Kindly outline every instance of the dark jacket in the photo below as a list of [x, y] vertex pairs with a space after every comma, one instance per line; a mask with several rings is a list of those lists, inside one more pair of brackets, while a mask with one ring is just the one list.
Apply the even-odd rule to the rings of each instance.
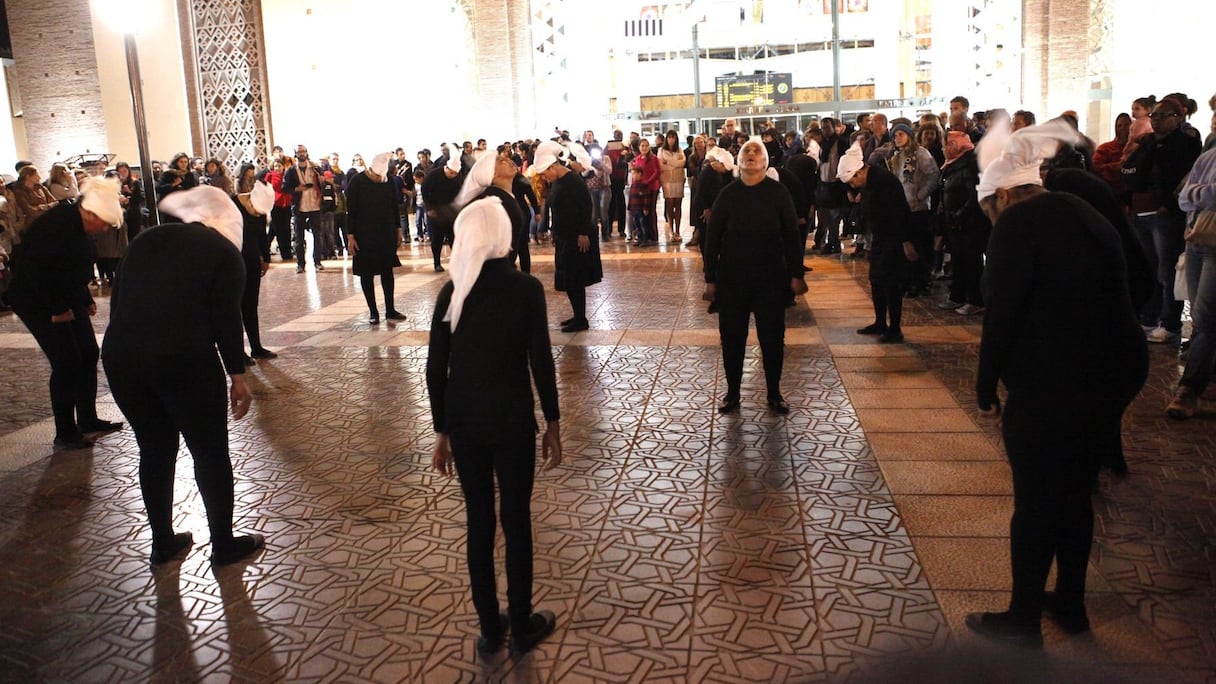
[[1163, 138], [1158, 138], [1154, 132], [1138, 138], [1136, 150], [1123, 165], [1123, 175], [1132, 194], [1133, 211], [1148, 211], [1162, 206], [1173, 216], [1181, 216], [1185, 213], [1178, 208], [1175, 192], [1201, 152], [1200, 141], [1178, 129]]
[[742, 291], [764, 291], [783, 297], [788, 293], [790, 280], [803, 277], [803, 253], [794, 205], [789, 193], [781, 184], [767, 177], [757, 184], [749, 186], [738, 180], [724, 187], [714, 203], [702, 246], [704, 282], [718, 284], [718, 297], [727, 299]]
[[[198, 186], [198, 178], [193, 172], [187, 171], [183, 173], [179, 173], [170, 169], [163, 172], [159, 182], [155, 187], [155, 189], [158, 199], [162, 199], [167, 195], [177, 191], [189, 189]], [[180, 175], [182, 181], [179, 185], [174, 186], [173, 181]]]
[[694, 194], [690, 208], [691, 215], [690, 220], [695, 227], [704, 228], [708, 225], [702, 221], [703, 212], [707, 209], [712, 209], [713, 205], [722, 189], [733, 180], [730, 172], [719, 173], [714, 170], [707, 161], [697, 181], [697, 188]]
[[254, 215], [247, 210], [234, 195], [233, 200], [241, 214], [243, 223], [243, 233], [241, 253], [248, 276], [256, 278], [261, 277], [260, 269], [263, 262], [269, 263], [271, 259], [269, 235], [267, 229], [267, 217]]
[[864, 227], [873, 236], [869, 251], [870, 271], [870, 281], [878, 283], [905, 283], [912, 277], [911, 264], [904, 255], [902, 243], [914, 240], [911, 224], [911, 213], [907, 203], [903, 184], [883, 166], [870, 166], [868, 173], [867, 182], [861, 194], [861, 214]]
[[352, 263], [352, 271], [355, 275], [366, 276], [376, 275], [401, 265], [396, 253], [398, 232], [399, 208], [401, 196], [391, 178], [381, 182], [375, 182], [365, 173], [360, 173], [350, 180], [346, 197], [348, 221], [347, 233], [354, 236], [358, 247]]
[[444, 320], [455, 287], [450, 280], [439, 292], [431, 324], [426, 376], [434, 430], [446, 434], [475, 434], [488, 440], [509, 441], [537, 433], [532, 383], [536, 385], [546, 422], [559, 420], [558, 398], [543, 286], [533, 277], [515, 270], [508, 257], [486, 261], [478, 278], [466, 298], [455, 333]]
[[[603, 276], [599, 245], [599, 233], [593, 221], [591, 196], [584, 180], [573, 171], [553, 181], [545, 201], [545, 211], [549, 214], [554, 238], [555, 273], [555, 290], [566, 291], [568, 286], [588, 286], [600, 282]], [[577, 243], [580, 236], [587, 236], [591, 246], [587, 252], [580, 251]]]
[[980, 174], [975, 150], [969, 150], [958, 158], [944, 167], [941, 172], [942, 200], [939, 206], [941, 216], [947, 228], [965, 231], [990, 228], [990, 223], [980, 207], [977, 196], [977, 189]]
[[[298, 208], [304, 191], [300, 170], [300, 163], [296, 163], [291, 165], [284, 173], [282, 185], [282, 192], [292, 196], [292, 208]], [[315, 183], [319, 185], [322, 181], [322, 176], [323, 172], [320, 166], [309, 160], [307, 163], [313, 166], [316, 177]]]
[[[786, 157], [784, 165], [787, 170], [794, 174], [801, 184], [807, 199], [808, 207], [814, 203], [814, 197], [819, 181], [818, 167], [820, 162], [806, 153], [800, 152]], [[800, 218], [807, 216], [808, 212], [798, 214]]]
[[74, 204], [60, 204], [50, 209], [34, 220], [26, 230], [11, 256], [12, 280], [5, 298], [23, 317], [49, 317], [70, 310], [78, 317], [87, 316], [87, 310], [94, 302], [88, 288], [97, 256], [95, 243], [85, 231], [79, 207]]

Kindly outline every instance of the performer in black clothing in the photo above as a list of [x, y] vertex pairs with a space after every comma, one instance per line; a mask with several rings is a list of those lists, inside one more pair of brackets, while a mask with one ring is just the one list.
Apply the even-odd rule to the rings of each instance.
[[727, 392], [718, 410], [725, 414], [738, 410], [749, 319], [754, 313], [765, 373], [768, 405], [777, 413], [788, 414], [789, 408], [780, 391], [784, 346], [784, 308], [791, 289], [796, 295], [806, 293], [801, 251], [798, 247], [798, 226], [793, 202], [787, 190], [778, 182], [766, 177], [768, 162], [765, 147], [758, 139], [752, 139], [741, 147], [739, 155], [740, 179], [722, 189], [713, 205], [702, 248], [706, 287], [702, 298], [718, 304], [720, 333]]
[[174, 477], [180, 435], [184, 437], [194, 461], [195, 475], [206, 511], [212, 546], [212, 564], [223, 565], [243, 560], [263, 547], [262, 535], [232, 536], [234, 489], [225, 412], [225, 368], [232, 381], [229, 397], [234, 419], [242, 418], [250, 407], [251, 395], [245, 383], [240, 302], [245, 276], [240, 250], [243, 228], [241, 214], [224, 190], [204, 186], [177, 193], [161, 202], [165, 211], [190, 223], [164, 225], [147, 230], [131, 245], [119, 270], [112, 297], [110, 323], [103, 342], [103, 363], [115, 401], [130, 421], [140, 449], [140, 484], [152, 533], [151, 564], [157, 565], [179, 558], [193, 543], [191, 532], [174, 533], [172, 512]]
[[[499, 198], [510, 220], [512, 231], [512, 264], [519, 256], [521, 271], [528, 273], [530, 269], [530, 256], [527, 251], [529, 222], [521, 207], [522, 201], [515, 193], [515, 178], [519, 175], [518, 168], [507, 154], [511, 149], [507, 146], [501, 146], [495, 154], [485, 154], [475, 163], [466, 176], [460, 193], [454, 203], [456, 207], [462, 208], [477, 199], [493, 196]], [[519, 244], [523, 246], [523, 253], [518, 250]]]
[[457, 209], [453, 204], [463, 184], [460, 156], [450, 158], [443, 166], [436, 166], [426, 176], [420, 188], [431, 233], [431, 247], [436, 273], [445, 271], [440, 262], [442, 247], [446, 239], [450, 240]]
[[688, 243], [691, 246], [700, 245], [709, 222], [713, 205], [722, 188], [733, 181], [734, 160], [725, 148], [715, 147], [707, 151], [705, 163], [697, 182], [697, 190], [694, 194], [690, 206], [690, 222], [694, 227], [694, 234]]
[[513, 249], [518, 256], [521, 272], [530, 273], [531, 268], [529, 230], [533, 217], [543, 210], [530, 182], [521, 173], [517, 172], [512, 183], [512, 193], [519, 203], [521, 214], [525, 221], [525, 229], [522, 239], [513, 244]]
[[992, 226], [980, 208], [976, 192], [980, 172], [974, 147], [965, 131], [950, 131], [943, 149], [947, 160], [941, 170], [941, 203], [936, 208], [945, 227], [953, 271], [949, 296], [942, 308], [959, 311], [964, 314], [977, 313], [984, 306], [980, 285], [983, 269], [984, 254]]
[[79, 204], [59, 204], [41, 215], [28, 227], [12, 256], [12, 280], [6, 299], [34, 337], [51, 364], [50, 395], [56, 430], [54, 446], [74, 449], [86, 448], [93, 444], [84, 434], [121, 430], [122, 424], [99, 419], [96, 410], [98, 348], [90, 317], [96, 314], [97, 307], [88, 290], [97, 251], [90, 236], [121, 224], [124, 215], [119, 201], [119, 181], [115, 179], [89, 179], [84, 186], [84, 194]]
[[407, 317], [395, 309], [393, 268], [401, 265], [396, 253], [400, 196], [395, 184], [387, 176], [389, 164], [389, 153], [381, 153], [374, 158], [370, 167], [350, 180], [346, 194], [348, 223], [347, 246], [353, 257], [352, 272], [360, 277], [360, 282], [369, 310], [369, 323], [376, 325], [380, 320], [375, 300], [374, 279], [379, 276], [384, 295], [387, 320], [402, 321]]
[[806, 240], [809, 235], [814, 216], [810, 209], [813, 204], [815, 194], [819, 181], [819, 162], [817, 157], [813, 157], [801, 149], [785, 158], [784, 167], [798, 179], [806, 196], [805, 203], [808, 211], [799, 213], [799, 230], [804, 253]]
[[258, 312], [261, 280], [268, 271], [271, 258], [267, 228], [267, 216], [273, 208], [274, 196], [273, 188], [264, 181], [256, 181], [251, 192], [237, 194], [234, 198], [243, 220], [243, 235], [241, 253], [245, 268], [245, 283], [242, 296], [242, 318], [245, 331], [249, 340], [251, 352], [246, 359], [247, 365], [253, 365], [255, 359], [273, 359], [279, 356], [261, 345]]
[[912, 241], [913, 235], [910, 223], [910, 213], [901, 182], [882, 166], [871, 166], [863, 162], [861, 146], [855, 143], [839, 161], [837, 178], [855, 190], [862, 190], [861, 212], [867, 231], [873, 236], [869, 254], [870, 267], [869, 274], [876, 322], [857, 331], [861, 335], [878, 335], [879, 343], [900, 343], [904, 341], [901, 325], [904, 288], [912, 276], [911, 264], [919, 258]]
[[586, 316], [586, 287], [601, 281], [603, 276], [597, 231], [594, 224], [590, 193], [581, 177], [562, 162], [563, 148], [557, 142], [545, 141], [536, 150], [533, 173], [539, 174], [550, 187], [545, 203], [554, 237], [555, 272], [555, 290], [566, 292], [572, 308], [572, 317], [562, 323], [562, 332], [576, 332], [589, 329], [589, 322]]
[[[427, 383], [436, 435], [432, 466], [442, 474], [458, 473], [467, 508], [467, 551], [473, 601], [482, 627], [477, 649], [486, 656], [500, 649], [507, 626], [511, 629], [513, 651], [527, 652], [553, 630], [556, 616], [550, 611], [532, 612], [532, 547], [530, 510], [537, 429], [529, 371], [538, 391], [547, 426], [542, 440], [545, 471], [561, 464], [562, 451], [556, 381], [548, 331], [544, 289], [536, 279], [515, 270], [508, 259], [512, 231], [501, 200], [491, 196], [468, 205], [458, 217], [451, 261], [452, 280], [441, 289], [432, 318], [427, 367]], [[506, 544], [509, 619], [500, 617], [494, 570], [495, 478], [501, 495], [501, 521]]]
[[[983, 173], [978, 191], [982, 207], [993, 223], [983, 281], [986, 309], [976, 382], [977, 403], [983, 415], [999, 418], [1013, 477], [1014, 511], [1011, 526], [1012, 595], [1007, 612], [968, 614], [967, 627], [987, 638], [1034, 648], [1042, 646], [1040, 619], [1044, 612], [1071, 634], [1090, 629], [1084, 602], [1086, 571], [1094, 531], [1090, 487], [1100, 463], [1119, 447], [1121, 415], [1145, 383], [1148, 369], [1147, 345], [1129, 294], [1126, 262], [1118, 231], [1089, 205], [1073, 195], [1044, 191], [1038, 174], [1042, 158], [1063, 143], [1079, 139], [1073, 128], [1050, 123], [1021, 129], [1003, 141], [1000, 133], [992, 140], [1001, 144], [993, 153], [985, 136], [978, 148]], [[1058, 567], [1054, 594], [1043, 591], [1053, 559]], [[1009, 396], [1002, 412], [997, 383], [1004, 383]], [[1071, 341], [1067, 350], [1056, 343], [1060, 336]]]

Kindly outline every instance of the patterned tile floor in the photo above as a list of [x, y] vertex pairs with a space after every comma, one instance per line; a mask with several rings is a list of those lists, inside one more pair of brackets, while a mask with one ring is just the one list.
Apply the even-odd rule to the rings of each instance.
[[[604, 247], [605, 282], [589, 290], [592, 331], [552, 335], [562, 399], [566, 463], [537, 479], [535, 492], [536, 604], [558, 612], [558, 631], [529, 657], [479, 660], [465, 571], [462, 503], [457, 483], [427, 470], [431, 441], [424, 375], [428, 318], [441, 282], [416, 244], [405, 247], [396, 292], [404, 323], [369, 327], [356, 281], [342, 260], [303, 275], [277, 263], [263, 284], [264, 341], [282, 355], [253, 369], [254, 409], [232, 427], [239, 529], [266, 533], [270, 548], [257, 562], [214, 572], [209, 565], [205, 523], [185, 451], [178, 477], [177, 525], [196, 534], [196, 546], [181, 565], [153, 573], [145, 565], [149, 541], [137, 485], [137, 454], [130, 430], [103, 437], [92, 450], [51, 453], [46, 362], [13, 316], [0, 318], [0, 583], [0, 681], [526, 681], [565, 682], [1043, 680], [1216, 682], [1216, 572], [1212, 414], [1179, 425], [1161, 415], [1179, 360], [1166, 349], [1153, 349], [1153, 378], [1126, 421], [1131, 478], [1102, 482], [1089, 603], [1094, 633], [1070, 639], [1045, 622], [1047, 649], [1041, 658], [986, 650], [961, 628], [966, 611], [999, 607], [1007, 600], [1010, 485], [996, 430], [978, 418], [970, 395], [979, 323], [915, 300], [907, 304], [907, 345], [883, 347], [852, 332], [871, 318], [863, 261], [812, 256], [811, 292], [789, 312], [784, 392], [795, 410], [785, 419], [766, 412], [757, 347], [750, 350], [742, 413], [722, 418], [710, 408], [723, 390], [715, 320], [700, 301], [699, 254], [674, 245], [637, 250], [616, 240]], [[552, 284], [552, 251], [540, 246], [534, 262], [540, 280]], [[565, 298], [550, 292], [550, 320], [567, 316]], [[102, 414], [118, 419], [102, 379]], [[109, 304], [102, 296], [96, 328], [103, 331]]]

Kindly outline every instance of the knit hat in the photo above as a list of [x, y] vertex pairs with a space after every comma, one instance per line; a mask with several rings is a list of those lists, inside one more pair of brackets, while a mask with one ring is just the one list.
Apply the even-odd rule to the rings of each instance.
[[890, 131], [893, 139], [894, 133], [902, 131], [911, 139], [915, 139], [914, 131], [910, 125], [904, 123], [900, 123], [891, 127]]
[[94, 214], [111, 226], [118, 226], [122, 224], [124, 216], [123, 210], [119, 200], [121, 184], [117, 178], [90, 177], [84, 181], [80, 189], [83, 195], [80, 204], [81, 208]]
[[837, 170], [837, 178], [841, 181], [847, 183], [859, 171], [864, 167], [864, 163], [863, 152], [859, 142], [854, 142], [849, 148], [844, 156], [839, 159]]
[[164, 212], [177, 217], [184, 223], [201, 223], [217, 231], [232, 243], [240, 251], [243, 240], [243, 221], [240, 211], [226, 192], [214, 186], [201, 185], [185, 190], [175, 192], [162, 199], [158, 206]]
[[1061, 144], [1075, 145], [1081, 141], [1080, 133], [1065, 120], [1053, 119], [1043, 124], [1024, 128], [1010, 134], [1008, 125], [1002, 122], [988, 131], [978, 144], [976, 149], [978, 165], [982, 170], [976, 196], [981, 200], [994, 194], [999, 188], [1010, 188], [1026, 185], [1042, 185], [1040, 169], [1043, 160], [1056, 154]]
[[511, 221], [500, 199], [496, 197], [487, 197], [468, 204], [457, 216], [454, 227], [454, 237], [449, 268], [453, 285], [453, 292], [443, 321], [449, 322], [452, 332], [456, 331], [466, 298], [478, 279], [485, 261], [506, 256], [511, 248]]

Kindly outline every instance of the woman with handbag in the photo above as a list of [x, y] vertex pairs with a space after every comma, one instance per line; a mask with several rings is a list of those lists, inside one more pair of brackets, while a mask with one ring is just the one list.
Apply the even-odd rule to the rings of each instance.
[[1191, 342], [1184, 370], [1176, 392], [1166, 411], [1168, 416], [1177, 419], [1191, 418], [1198, 409], [1199, 399], [1211, 379], [1213, 362], [1216, 357], [1216, 149], [1202, 154], [1196, 161], [1179, 192], [1178, 203], [1181, 210], [1192, 212], [1185, 234], [1186, 278], [1191, 305], [1192, 327]]

